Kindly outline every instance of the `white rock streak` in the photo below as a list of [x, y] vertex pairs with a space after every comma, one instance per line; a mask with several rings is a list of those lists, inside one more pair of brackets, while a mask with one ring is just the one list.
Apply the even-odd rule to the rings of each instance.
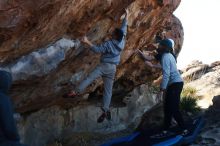
[[80, 40], [72, 40], [64, 38], [62, 38], [49, 46], [38, 50], [20, 58], [15, 62], [3, 67], [0, 68], [7, 71], [9, 71], [11, 74], [12, 72], [13, 80], [16, 80], [25, 79], [32, 75], [41, 76], [47, 74], [58, 66], [60, 62], [64, 60], [66, 55], [66, 52], [73, 48], [78, 48], [80, 44]]

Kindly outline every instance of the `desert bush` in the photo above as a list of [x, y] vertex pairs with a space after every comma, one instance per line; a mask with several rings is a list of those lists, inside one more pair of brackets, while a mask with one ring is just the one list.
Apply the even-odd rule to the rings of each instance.
[[199, 99], [199, 95], [198, 97], [197, 92], [196, 88], [195, 88], [188, 86], [186, 88], [185, 86], [181, 94], [180, 109], [185, 112], [188, 113], [188, 112], [192, 113], [196, 113], [200, 111], [201, 108], [199, 107], [197, 103]]

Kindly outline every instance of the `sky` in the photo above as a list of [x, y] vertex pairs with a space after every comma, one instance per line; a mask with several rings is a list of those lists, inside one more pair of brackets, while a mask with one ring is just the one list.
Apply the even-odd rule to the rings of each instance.
[[220, 61], [220, 0], [182, 0], [180, 5], [174, 13], [181, 21], [184, 29], [184, 41], [183, 46], [178, 58], [178, 68], [181, 69], [185, 67], [194, 60], [199, 60], [204, 63], [209, 64], [215, 61]]

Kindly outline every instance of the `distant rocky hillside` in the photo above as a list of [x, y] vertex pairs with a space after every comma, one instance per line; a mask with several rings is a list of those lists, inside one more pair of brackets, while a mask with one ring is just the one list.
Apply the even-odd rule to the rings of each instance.
[[190, 86], [196, 88], [200, 97], [200, 99], [198, 102], [199, 106], [203, 108], [209, 108], [204, 110], [205, 119], [206, 123], [204, 128], [203, 129], [196, 142], [190, 146], [220, 146], [220, 114], [220, 61], [217, 61], [209, 65], [207, 64], [203, 64], [202, 62], [198, 61], [194, 61], [183, 70], [182, 71], [182, 76], [185, 80], [185, 86]]
[[212, 104], [212, 98], [217, 95], [220, 95], [220, 61], [217, 61], [211, 64], [212, 65], [203, 64], [202, 62], [196, 61], [194, 61], [184, 69], [182, 75], [185, 80], [186, 86], [190, 86], [196, 88], [198, 91], [199, 96], [201, 96], [201, 100], [197, 103], [201, 106], [205, 108], [210, 107], [208, 106]]

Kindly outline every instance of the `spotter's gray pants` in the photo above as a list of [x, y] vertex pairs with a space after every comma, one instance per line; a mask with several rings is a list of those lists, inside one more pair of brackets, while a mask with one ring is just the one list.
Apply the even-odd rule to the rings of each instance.
[[115, 64], [105, 63], [101, 63], [87, 76], [85, 80], [82, 81], [76, 90], [78, 93], [82, 93], [88, 85], [90, 85], [93, 81], [99, 77], [102, 77], [104, 84], [103, 101], [103, 107], [105, 111], [109, 110], [109, 108], [111, 101], [112, 94], [112, 90], [114, 79], [115, 74], [116, 70], [116, 66]]

